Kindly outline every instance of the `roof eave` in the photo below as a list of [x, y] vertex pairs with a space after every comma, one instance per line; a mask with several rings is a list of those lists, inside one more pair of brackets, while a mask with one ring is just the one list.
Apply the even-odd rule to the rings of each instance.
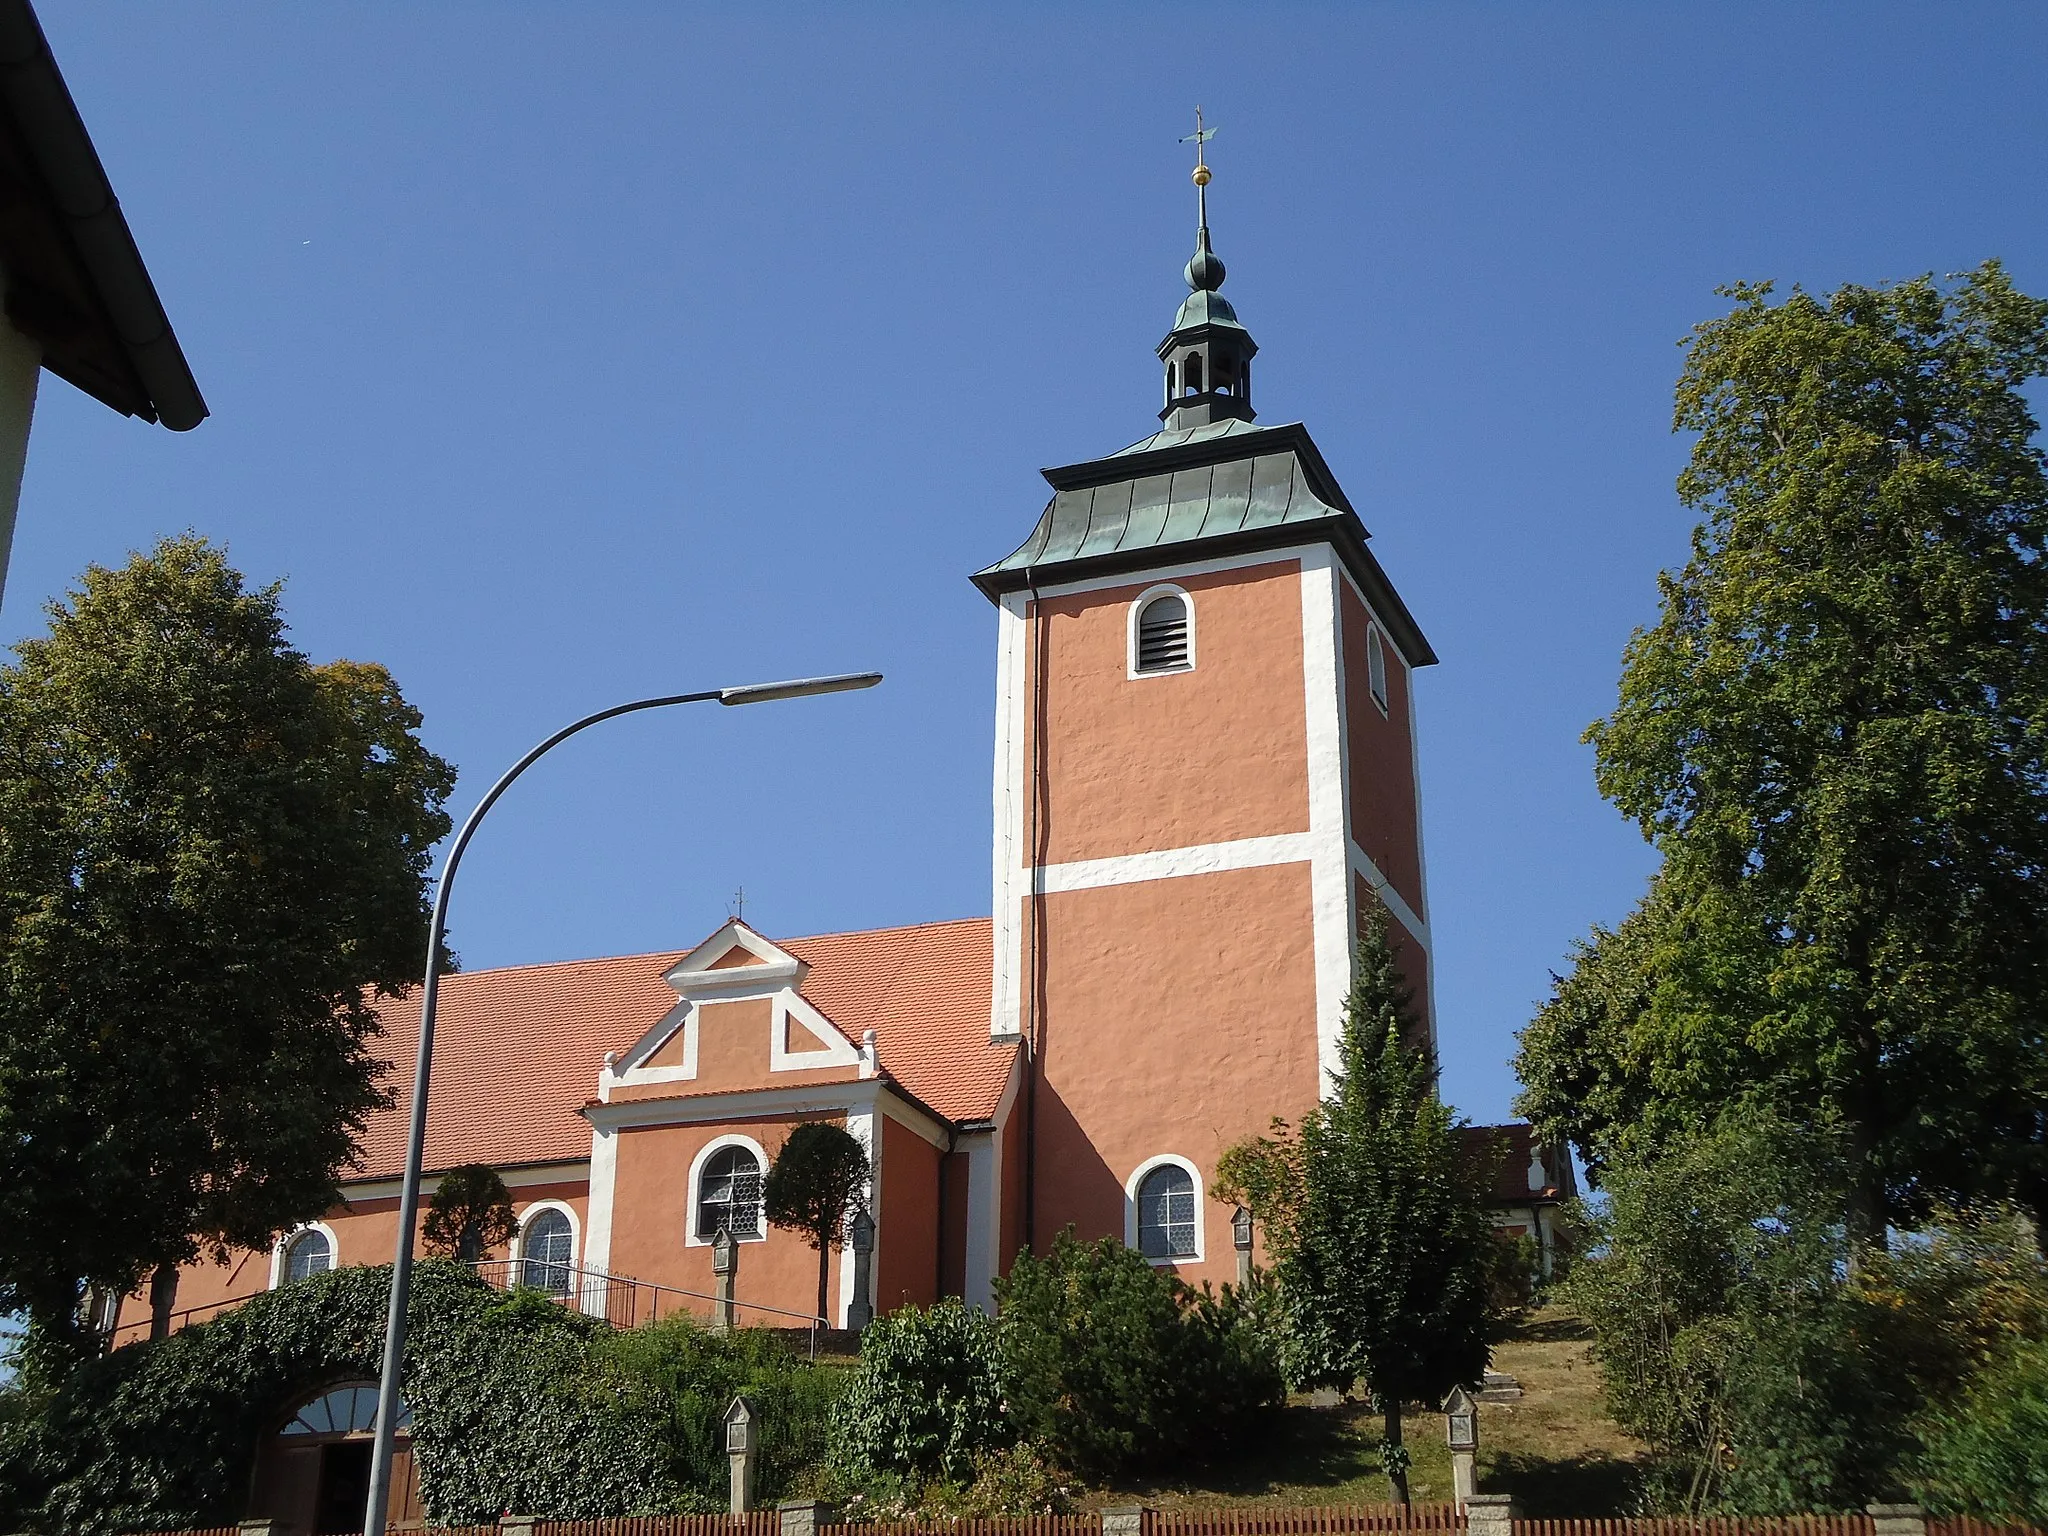
[[1366, 544], [1366, 534], [1355, 514], [1349, 513], [1125, 551], [1115, 551], [1036, 566], [985, 569], [970, 578], [991, 602], [999, 605], [1004, 594], [1063, 583], [1090, 580], [1192, 559], [1204, 559], [1323, 541], [1331, 544], [1411, 668], [1435, 665], [1439, 660], [1414, 618]]
[[0, 129], [20, 143], [24, 159], [42, 181], [49, 205], [42, 211], [100, 309], [94, 319], [132, 367], [136, 394], [122, 389], [80, 360], [67, 357], [62, 342], [43, 338], [46, 368], [115, 409], [183, 432], [197, 426], [209, 413], [101, 162], [29, 0], [0, 0]]

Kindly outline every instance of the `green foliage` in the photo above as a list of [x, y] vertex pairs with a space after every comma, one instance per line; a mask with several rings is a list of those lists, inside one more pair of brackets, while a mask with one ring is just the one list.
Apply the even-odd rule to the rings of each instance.
[[482, 1260], [490, 1250], [508, 1243], [518, 1227], [509, 1193], [499, 1173], [484, 1164], [466, 1164], [443, 1174], [430, 1200], [422, 1228], [424, 1245], [430, 1253], [472, 1264]]
[[[1650, 1117], [1666, 1133], [1745, 1101], [1836, 1129], [1843, 1213], [1859, 1246], [1880, 1244], [1887, 1224], [1915, 1226], [1940, 1202], [2017, 1199], [2047, 1219], [2048, 973], [2038, 962], [2048, 931], [2048, 476], [2023, 388], [2048, 372], [2048, 303], [2019, 294], [1995, 262], [1943, 284], [1929, 278], [1772, 302], [1769, 284], [1734, 287], [1735, 309], [1695, 331], [1678, 391], [1676, 425], [1697, 435], [1678, 491], [1703, 517], [1686, 568], [1663, 578], [1661, 619], [1630, 642], [1616, 710], [1591, 728], [1600, 787], [1663, 853], [1657, 906], [1614, 961], [1612, 982], [1562, 988], [1534, 1045], [1567, 1059], [1527, 1063], [1539, 1118], [1565, 1124], [1597, 1155], [1642, 1092], [1668, 1106]], [[1586, 1092], [1576, 1118], [1563, 1107], [1575, 1085]]]
[[1406, 1502], [1401, 1420], [1404, 1403], [1436, 1403], [1456, 1384], [1476, 1384], [1490, 1359], [1491, 1280], [1503, 1260], [1487, 1212], [1486, 1170], [1474, 1166], [1460, 1135], [1461, 1125], [1436, 1095], [1434, 1063], [1406, 1042], [1420, 1034], [1383, 925], [1377, 923], [1359, 944], [1331, 1096], [1304, 1118], [1294, 1150], [1260, 1154], [1269, 1165], [1299, 1168], [1296, 1205], [1267, 1227], [1285, 1309], [1288, 1373], [1299, 1384], [1344, 1387], [1363, 1379], [1385, 1414], [1390, 1477]]
[[23, 642], [0, 676], [0, 1311], [28, 1310], [55, 1342], [70, 1334], [82, 1284], [126, 1294], [145, 1274], [206, 1252], [265, 1247], [278, 1230], [329, 1209], [370, 1109], [382, 1101], [373, 1058], [374, 993], [394, 994], [420, 975], [428, 852], [450, 825], [441, 808], [454, 773], [416, 739], [420, 720], [382, 667], [344, 661], [316, 667], [286, 644], [277, 587], [249, 591], [215, 546], [185, 536], [117, 570], [91, 567], [67, 603], [52, 604], [49, 635]]
[[998, 1288], [1002, 1360], [1007, 1374], [1010, 1417], [1020, 1440], [1034, 1441], [1079, 1474], [1101, 1476], [1219, 1453], [1249, 1438], [1284, 1394], [1277, 1358], [1247, 1299], [1228, 1287], [1220, 1299], [1194, 1291], [1111, 1238], [1085, 1244], [1062, 1232], [1043, 1259], [1021, 1253]]
[[941, 1479], [961, 1483], [975, 1479], [977, 1458], [1010, 1446], [1016, 1433], [1004, 1410], [1006, 1391], [996, 1323], [983, 1312], [953, 1298], [929, 1308], [906, 1307], [873, 1321], [862, 1333], [860, 1365], [838, 1411], [836, 1457], [850, 1475], [864, 1482], [893, 1477], [910, 1481]]
[[1656, 1451], [1652, 1495], [1672, 1511], [1754, 1514], [1859, 1509], [1865, 1502], [1901, 1496], [1925, 1423], [1960, 1424], [1951, 1407], [2020, 1340], [2048, 1340], [2048, 1273], [2024, 1224], [2005, 1217], [1941, 1215], [1931, 1233], [1887, 1253], [1851, 1243], [1839, 1218], [1840, 1193], [1827, 1182], [1840, 1157], [1810, 1128], [1728, 1117], [1713, 1131], [1669, 1141], [1654, 1157], [1621, 1157], [1611, 1166], [1604, 1209], [1589, 1217], [1595, 1246], [1564, 1285], [1565, 1298], [1593, 1327], [1611, 1415]]
[[715, 1335], [685, 1313], [649, 1325], [607, 1337], [598, 1351], [640, 1430], [654, 1445], [670, 1484], [679, 1491], [673, 1507], [719, 1513], [728, 1507], [729, 1476], [722, 1417], [734, 1396], [745, 1394], [757, 1410], [756, 1494], [764, 1503], [805, 1493], [830, 1451], [829, 1437], [845, 1388], [844, 1373], [810, 1365], [774, 1332], [744, 1329]]
[[2003, 1522], [2048, 1527], [2048, 1340], [2021, 1344], [1976, 1379], [1961, 1400], [1931, 1415], [1924, 1427], [1925, 1446], [1912, 1471], [1911, 1492], [1929, 1508], [1939, 1514], [1966, 1513]]
[[[59, 1379], [31, 1368], [21, 1385], [22, 1412], [0, 1418], [0, 1511], [19, 1529], [94, 1533], [220, 1526], [242, 1518], [256, 1448], [292, 1407], [329, 1383], [377, 1376], [390, 1278], [389, 1267], [348, 1267], [296, 1281], [158, 1342], [132, 1345], [77, 1366]], [[536, 1296], [496, 1293], [459, 1267], [430, 1261], [418, 1266], [411, 1302], [404, 1390], [413, 1414], [413, 1441], [428, 1509], [441, 1522], [491, 1521], [507, 1506], [576, 1518], [662, 1512], [685, 1500], [636, 1414], [601, 1367], [604, 1324]]]
[[1612, 931], [1595, 926], [1589, 939], [1575, 942], [1569, 974], [1553, 977], [1552, 994], [1520, 1035], [1516, 1071], [1523, 1089], [1515, 1105], [1548, 1144], [1575, 1146], [1596, 1188], [1610, 1159], [1632, 1145], [1651, 1144], [1669, 1129], [1666, 1117], [1686, 1111], [1657, 1092], [1652, 1075], [1652, 1053], [1647, 1043], [1659, 945], [1676, 938], [1659, 885], [1654, 880], [1644, 900]]
[[823, 1121], [807, 1121], [796, 1126], [774, 1159], [763, 1188], [764, 1211], [771, 1224], [802, 1233], [819, 1255], [817, 1315], [827, 1316], [830, 1248], [843, 1243], [846, 1222], [872, 1176], [869, 1159], [864, 1146], [841, 1126]]

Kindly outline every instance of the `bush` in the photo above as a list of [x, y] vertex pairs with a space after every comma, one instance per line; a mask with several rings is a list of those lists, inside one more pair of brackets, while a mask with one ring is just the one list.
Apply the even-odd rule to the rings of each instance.
[[843, 1391], [845, 1373], [810, 1365], [778, 1335], [756, 1329], [714, 1334], [685, 1313], [603, 1340], [600, 1352], [642, 1431], [652, 1439], [679, 1508], [718, 1513], [728, 1509], [729, 1468], [722, 1418], [733, 1397], [744, 1393], [754, 1404], [759, 1428], [756, 1494], [765, 1503], [806, 1492], [828, 1450], [830, 1426]]
[[1207, 1457], [1238, 1443], [1285, 1394], [1269, 1332], [1257, 1326], [1253, 1301], [1228, 1288], [1220, 1299], [1194, 1291], [1111, 1238], [1085, 1245], [1063, 1231], [1043, 1259], [1022, 1253], [999, 1286], [1001, 1351], [1013, 1424], [1020, 1439], [1034, 1441], [1079, 1474], [1102, 1477], [1175, 1459]]
[[860, 1366], [841, 1404], [836, 1448], [839, 1463], [854, 1479], [969, 1480], [976, 1476], [976, 1458], [1010, 1446], [1015, 1431], [1004, 1413], [1004, 1387], [996, 1324], [983, 1313], [955, 1299], [924, 1309], [909, 1306], [875, 1321], [862, 1333]]
[[2036, 1342], [2021, 1346], [1982, 1373], [1959, 1402], [1930, 1416], [1924, 1427], [1925, 1447], [1910, 1481], [1915, 1496], [1937, 1514], [1969, 1514], [2010, 1523], [2048, 1526], [2048, 1343]]

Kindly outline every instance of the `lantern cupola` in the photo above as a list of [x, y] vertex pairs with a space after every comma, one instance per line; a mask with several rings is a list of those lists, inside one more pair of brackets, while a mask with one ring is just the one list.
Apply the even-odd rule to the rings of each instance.
[[1191, 293], [1179, 309], [1172, 329], [1156, 349], [1164, 368], [1164, 405], [1158, 414], [1167, 429], [1191, 428], [1232, 420], [1253, 421], [1249, 365], [1258, 348], [1220, 291], [1227, 270], [1213, 250], [1206, 215], [1206, 189], [1211, 177], [1201, 147], [1213, 130], [1197, 129], [1197, 164], [1192, 175], [1198, 192], [1198, 230], [1196, 250], [1183, 272]]

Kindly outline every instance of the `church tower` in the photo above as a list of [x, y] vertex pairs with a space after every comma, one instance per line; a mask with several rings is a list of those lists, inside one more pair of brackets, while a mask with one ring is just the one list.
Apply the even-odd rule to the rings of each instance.
[[1085, 1238], [1114, 1234], [1194, 1282], [1236, 1278], [1229, 1209], [1211, 1196], [1218, 1154], [1279, 1115], [1295, 1121], [1321, 1096], [1334, 1055], [1354, 940], [1369, 909], [1383, 907], [1425, 1020], [1432, 1015], [1411, 677], [1436, 657], [1368, 546], [1368, 533], [1302, 424], [1256, 425], [1249, 367], [1258, 348], [1226, 298], [1205, 215], [1209, 171], [1197, 151], [1198, 233], [1184, 300], [1159, 350], [1164, 386], [1160, 431], [1108, 456], [1043, 471], [1054, 493], [1030, 538], [973, 579], [1000, 610], [994, 803], [993, 1039], [1024, 1043], [1027, 1067], [1001, 1135], [1002, 1218], [979, 1233], [993, 1272], [1023, 1245], [1041, 1250], [1069, 1223]]

